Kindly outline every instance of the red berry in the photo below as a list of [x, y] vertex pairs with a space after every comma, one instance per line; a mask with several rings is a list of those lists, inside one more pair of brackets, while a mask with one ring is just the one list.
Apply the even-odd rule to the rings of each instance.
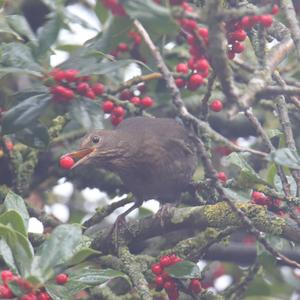
[[85, 95], [86, 93], [90, 88], [89, 84], [85, 82], [82, 82], [78, 83], [76, 87], [76, 91], [81, 95]]
[[277, 15], [279, 12], [279, 6], [276, 4], [274, 4], [272, 9], [272, 13], [273, 15]]
[[0, 298], [14, 298], [13, 292], [11, 290], [8, 286], [4, 285], [0, 285]]
[[248, 16], [244, 16], [241, 20], [241, 25], [245, 28], [250, 28], [253, 24], [252, 19]]
[[231, 50], [229, 50], [227, 54], [228, 58], [231, 60], [235, 58], [235, 52]]
[[108, 100], [107, 100], [103, 102], [102, 105], [102, 109], [104, 113], [111, 113], [111, 111], [112, 111], [114, 107], [114, 103], [112, 101]]
[[270, 27], [272, 24], [273, 20], [273, 16], [271, 15], [261, 15], [259, 21], [259, 23], [263, 25], [265, 27]]
[[174, 289], [176, 285], [175, 284], [173, 280], [172, 279], [170, 279], [166, 281], [165, 282], [163, 286], [165, 288], [163, 289], [170, 290]]
[[170, 257], [168, 256], [162, 256], [160, 259], [160, 266], [163, 268], [167, 266], [171, 265], [172, 261]]
[[46, 292], [40, 292], [37, 296], [37, 300], [51, 300], [51, 299], [50, 295]]
[[105, 91], [105, 85], [104, 85], [101, 83], [97, 83], [93, 85], [92, 88], [93, 92], [98, 96], [101, 96]]
[[192, 292], [197, 294], [201, 292], [202, 288], [202, 287], [201, 283], [199, 279], [192, 279], [189, 285], [189, 288]]
[[257, 15], [253, 15], [255, 16], [251, 16], [251, 20], [252, 24], [256, 24], [260, 22], [260, 19], [261, 17]]
[[57, 284], [64, 285], [68, 280], [69, 279], [67, 274], [63, 273], [59, 273], [61, 274], [56, 275], [55, 280]]
[[124, 89], [120, 94], [120, 96], [119, 96], [121, 100], [128, 100], [133, 97], [133, 93], [128, 89]]
[[182, 78], [176, 78], [175, 81], [176, 86], [179, 88], [184, 88], [186, 84], [186, 80]]
[[188, 31], [192, 31], [196, 29], [197, 27], [198, 26], [196, 21], [191, 19], [182, 19], [181, 22], [181, 26]]
[[66, 156], [61, 158], [59, 164], [60, 162], [60, 167], [64, 169], [71, 169], [74, 164], [75, 163], [73, 158], [69, 156]]
[[61, 82], [62, 81], [66, 79], [65, 75], [65, 71], [58, 69], [54, 69], [52, 73], [51, 73], [55, 81]]
[[192, 75], [191, 75], [188, 81], [188, 86], [187, 86], [189, 90], [193, 91], [195, 90], [203, 84], [203, 77], [199, 74], [194, 74]]
[[217, 178], [221, 181], [225, 183], [226, 183], [227, 179], [228, 179], [225, 173], [224, 172], [221, 172], [217, 173]]
[[135, 96], [131, 98], [130, 101], [132, 103], [137, 106], [141, 104], [141, 99], [138, 97]]
[[78, 80], [79, 78], [77, 76], [80, 72], [79, 70], [73, 69], [68, 69], [70, 70], [66, 70], [65, 73], [65, 79], [69, 82], [73, 82]]
[[160, 274], [164, 271], [163, 270], [162, 266], [158, 263], [154, 264], [151, 266], [151, 271], [155, 274]]
[[119, 43], [117, 49], [119, 50], [117, 51], [123, 52], [127, 52], [129, 49], [128, 45], [125, 43]]
[[189, 69], [187, 65], [183, 63], [179, 63], [178, 65], [177, 63], [176, 70], [178, 73], [182, 73], [187, 74], [189, 70]]
[[128, 35], [132, 38], [134, 39], [134, 43], [137, 45], [138, 45], [142, 42], [142, 38], [140, 34], [136, 32], [129, 32]]
[[198, 34], [205, 40], [207, 40], [209, 35], [208, 29], [203, 27], [199, 27], [201, 28], [198, 28]]
[[113, 108], [112, 113], [113, 114], [117, 117], [123, 117], [125, 116], [125, 112], [124, 108], [120, 106], [117, 106]]
[[95, 93], [94, 92], [91, 88], [89, 88], [86, 93], [85, 96], [91, 99], [95, 99], [96, 97]]
[[121, 123], [124, 119], [124, 117], [119, 117], [115, 115], [111, 115], [111, 124], [114, 126], [116, 126]]
[[155, 281], [156, 285], [160, 287], [161, 286], [163, 286], [164, 282], [164, 281], [163, 277], [158, 275], [158, 276], [155, 277]]
[[232, 47], [232, 51], [235, 53], [241, 53], [245, 50], [245, 46], [242, 44], [238, 42], [234, 42], [236, 43], [233, 43]]
[[223, 107], [223, 103], [219, 100], [214, 100], [210, 105], [210, 109], [215, 112], [218, 112], [222, 111]]
[[13, 273], [9, 270], [5, 270], [1, 272], [1, 277], [4, 284], [5, 284], [9, 281], [15, 277]]
[[195, 66], [194, 69], [195, 69], [199, 72], [205, 72], [207, 71], [209, 67], [209, 63], [208, 63], [207, 59], [203, 59], [205, 58], [201, 59], [200, 59], [195, 62]]
[[24, 295], [20, 298], [18, 299], [23, 300], [36, 300], [38, 299], [36, 295], [34, 293], [30, 293], [25, 295]]
[[251, 199], [252, 197], [252, 202], [258, 205], [267, 205], [269, 203], [270, 199], [270, 198], [263, 193], [262, 192], [254, 191], [252, 193]]
[[244, 30], [240, 29], [242, 30], [238, 30], [233, 32], [229, 35], [230, 41], [244, 41], [246, 39], [247, 35], [247, 34]]
[[152, 98], [147, 96], [147, 97], [142, 98], [141, 101], [142, 106], [146, 108], [153, 106], [153, 104], [154, 102]]

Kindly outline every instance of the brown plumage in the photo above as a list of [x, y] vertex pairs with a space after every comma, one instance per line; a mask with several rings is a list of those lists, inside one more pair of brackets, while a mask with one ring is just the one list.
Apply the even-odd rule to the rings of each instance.
[[173, 119], [161, 118], [132, 117], [125, 120], [114, 130], [100, 130], [89, 133], [83, 139], [80, 150], [66, 155], [76, 158], [80, 158], [74, 166], [75, 167], [82, 164], [90, 164], [91, 166], [103, 168], [114, 172], [119, 175], [127, 189], [133, 193], [137, 202], [135, 207], [139, 206], [144, 200], [155, 199], [161, 202], [172, 202], [178, 200], [180, 193], [187, 189], [197, 165], [197, 157], [195, 147], [192, 139], [185, 128]]

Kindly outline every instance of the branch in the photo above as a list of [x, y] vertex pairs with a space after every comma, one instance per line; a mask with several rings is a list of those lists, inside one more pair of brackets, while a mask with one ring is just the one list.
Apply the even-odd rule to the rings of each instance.
[[[165, 222], [161, 222], [162, 217], [158, 215], [149, 216], [139, 220], [135, 220], [128, 222], [126, 228], [122, 228], [122, 239], [129, 245], [136, 241], [140, 241], [180, 229], [194, 229], [203, 230], [209, 227], [223, 229], [229, 226], [242, 226], [244, 225], [226, 202], [220, 202], [213, 205], [179, 208], [170, 208], [166, 210], [163, 218]], [[300, 242], [300, 233], [296, 224], [290, 220], [286, 220], [268, 212], [264, 207], [247, 203], [236, 203], [236, 206], [244, 212], [244, 213], [260, 231], [279, 236], [295, 242]], [[111, 228], [101, 229], [97, 234], [97, 238], [93, 239], [92, 247], [106, 253], [108, 253], [114, 249], [113, 239], [111, 235]], [[85, 233], [89, 235], [89, 229]]]

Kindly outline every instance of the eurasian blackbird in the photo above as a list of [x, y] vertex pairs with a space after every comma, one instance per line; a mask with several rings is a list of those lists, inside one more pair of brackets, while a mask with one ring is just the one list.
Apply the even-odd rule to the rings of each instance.
[[167, 202], [173, 202], [177, 201], [180, 194], [187, 189], [197, 165], [197, 159], [196, 150], [193, 139], [182, 125], [173, 119], [163, 118], [133, 117], [125, 120], [114, 130], [97, 130], [90, 133], [84, 137], [79, 150], [65, 155], [78, 160], [72, 168], [88, 163], [92, 167], [98, 167], [109, 170], [118, 174], [128, 190], [132, 192], [136, 199], [135, 204], [124, 213], [122, 214], [123, 218], [131, 211], [141, 205], [144, 200], [155, 199], [162, 203]]

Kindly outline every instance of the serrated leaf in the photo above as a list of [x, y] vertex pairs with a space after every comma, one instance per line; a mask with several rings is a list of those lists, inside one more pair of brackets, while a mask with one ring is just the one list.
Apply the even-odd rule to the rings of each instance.
[[300, 169], [300, 158], [297, 152], [292, 150], [288, 148], [281, 148], [277, 150], [270, 153], [269, 155], [269, 159], [280, 165], [288, 167], [294, 169]]
[[78, 122], [82, 127], [86, 129], [103, 128], [102, 120], [103, 118], [103, 114], [100, 108], [99, 104], [95, 103], [95, 102], [90, 100], [80, 99], [81, 100], [74, 101], [71, 106], [70, 109], [70, 113], [72, 118], [78, 121]]
[[44, 113], [52, 98], [52, 96], [48, 94], [40, 94], [31, 97], [23, 101], [9, 110], [3, 113], [3, 117], [2, 128], [3, 132], [7, 134], [22, 130], [27, 127], [35, 121]]
[[234, 152], [230, 154], [225, 158], [226, 162], [234, 166], [238, 169], [240, 175], [236, 176], [236, 180], [237, 186], [238, 186], [242, 189], [245, 188], [249, 188], [253, 187], [254, 184], [269, 184], [259, 176], [248, 163], [241, 155], [235, 152]]
[[38, 252], [34, 259], [33, 269], [31, 275], [41, 278], [42, 281], [45, 282], [51, 278], [54, 274], [54, 269], [70, 261], [76, 252], [76, 249], [80, 243], [82, 239], [82, 235], [81, 230], [79, 225], [64, 224], [66, 225], [61, 225], [55, 228], [51, 235], [49, 239], [44, 242]]
[[152, 1], [137, 0], [133, 1], [129, 0], [125, 0], [123, 4], [127, 13], [130, 17], [134, 19], [138, 19], [143, 25], [147, 27], [147, 30], [153, 31], [161, 35], [175, 32], [178, 25], [172, 17], [170, 9], [167, 8], [161, 5], [159, 5]]
[[1, 50], [1, 55], [0, 64], [4, 67], [9, 67], [34, 71], [40, 73], [44, 70], [43, 69], [35, 60], [32, 53], [30, 48], [24, 44], [13, 42], [14, 43], [2, 44], [1, 43], [0, 52]]
[[8, 225], [12, 228], [26, 237], [27, 237], [27, 232], [24, 221], [19, 213], [13, 210], [10, 210], [0, 215], [0, 223], [4, 225]]
[[33, 124], [33, 125], [18, 132], [17, 132], [16, 136], [17, 140], [26, 145], [35, 148], [44, 148], [48, 146], [49, 142], [49, 135], [48, 130], [44, 125], [40, 124]]
[[33, 257], [33, 250], [31, 245], [27, 238], [23, 235], [9, 227], [0, 223], [0, 237], [5, 240], [12, 252], [14, 260], [14, 264], [17, 268], [18, 272], [22, 277], [26, 277], [29, 273]]
[[176, 263], [176, 264], [165, 268], [164, 270], [168, 273], [170, 274], [170, 276], [175, 278], [182, 279], [188, 279], [199, 278], [201, 277], [201, 273], [199, 267], [194, 263], [190, 261], [184, 260], [184, 261]]
[[3, 205], [5, 209], [5, 211], [8, 211], [13, 210], [19, 213], [19, 214], [22, 218], [26, 229], [28, 226], [29, 219], [30, 217], [28, 212], [24, 201], [23, 198], [16, 194], [11, 191], [9, 191], [9, 192], [6, 196], [5, 201], [4, 199]]

